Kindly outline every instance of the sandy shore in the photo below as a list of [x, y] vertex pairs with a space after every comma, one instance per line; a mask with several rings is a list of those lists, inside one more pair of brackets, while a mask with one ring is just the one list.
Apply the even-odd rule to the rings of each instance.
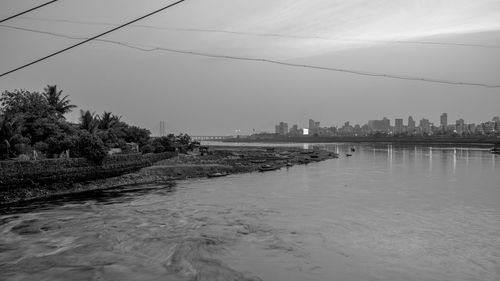
[[59, 183], [48, 186], [30, 187], [21, 187], [5, 189], [0, 191], [0, 205], [30, 200], [47, 198], [53, 196], [102, 189], [114, 188], [122, 186], [150, 184], [163, 185], [166, 189], [175, 186], [175, 181], [184, 179], [205, 177], [219, 174], [226, 175], [237, 173], [257, 172], [264, 165], [278, 169], [279, 168], [334, 158], [335, 154], [324, 151], [316, 151], [293, 148], [278, 147], [274, 148], [252, 147], [210, 147], [209, 153], [205, 155], [193, 154], [181, 155], [165, 160], [160, 161], [149, 167], [144, 168], [137, 172], [111, 178], [77, 183]]

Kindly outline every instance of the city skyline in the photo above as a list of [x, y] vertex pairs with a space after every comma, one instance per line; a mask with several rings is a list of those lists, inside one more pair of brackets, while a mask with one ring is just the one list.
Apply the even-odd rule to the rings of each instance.
[[411, 133], [415, 134], [420, 133], [432, 134], [437, 132], [448, 133], [456, 133], [460, 135], [467, 133], [474, 133], [478, 130], [485, 134], [483, 127], [488, 127], [486, 133], [496, 132], [500, 131], [500, 118], [497, 114], [489, 120], [481, 121], [476, 123], [472, 122], [468, 122], [462, 118], [451, 121], [448, 117], [448, 113], [444, 112], [439, 117], [439, 123], [432, 122], [428, 119], [424, 117], [420, 119], [416, 119], [411, 115], [405, 118], [397, 118], [391, 119], [384, 117], [381, 119], [371, 119], [364, 123], [352, 123], [349, 121], [345, 121], [342, 127], [339, 125], [329, 125], [321, 126], [321, 122], [313, 119], [308, 119], [308, 126], [303, 127], [296, 124], [289, 126], [289, 123], [281, 121], [275, 127], [274, 133], [281, 135], [311, 135], [322, 131], [327, 134], [355, 134], [363, 132], [363, 134], [377, 132], [389, 132], [392, 134]]

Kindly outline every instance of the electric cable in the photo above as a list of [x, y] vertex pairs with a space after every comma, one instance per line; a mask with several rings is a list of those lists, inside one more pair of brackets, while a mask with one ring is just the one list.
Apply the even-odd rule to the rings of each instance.
[[[489, 84], [472, 82], [458, 81], [439, 79], [419, 77], [401, 75], [366, 71], [331, 67], [319, 66], [286, 62], [272, 59], [262, 58], [256, 58], [208, 53], [202, 52], [175, 49], [127, 42], [118, 41], [107, 39], [97, 39], [93, 40], [96, 41], [115, 44], [141, 51], [147, 52], [160, 51], [164, 51], [174, 53], [223, 59], [260, 62], [268, 63], [292, 67], [296, 67], [305, 68], [328, 71], [339, 72], [358, 75], [394, 79], [414, 81], [434, 83], [463, 86], [475, 86], [489, 88], [500, 88], [500, 85]], [[89, 39], [82, 37], [78, 37], [44, 31], [5, 25], [0, 25], [0, 26], [25, 31], [39, 33], [70, 39], [78, 39], [76, 40]]]
[[30, 9], [6, 18], [0, 20], [0, 23], [2, 23], [4, 22], [20, 16], [27, 13], [40, 8], [48, 5], [58, 1], [59, 0], [53, 0], [48, 2]]
[[91, 41], [110, 33], [129, 25], [133, 23], [143, 19], [149, 17], [162, 11], [172, 7], [187, 0], [179, 0], [175, 2], [145, 15], [133, 20], [112, 29], [104, 32], [73, 45], [58, 51], [36, 60], [1, 74], [0, 73], [0, 77], [2, 77], [9, 74], [42, 61], [59, 54]]

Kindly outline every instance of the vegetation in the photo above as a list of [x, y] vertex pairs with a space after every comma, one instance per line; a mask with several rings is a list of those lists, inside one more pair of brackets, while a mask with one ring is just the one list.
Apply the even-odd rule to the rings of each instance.
[[160, 138], [151, 138], [148, 130], [122, 122], [121, 117], [105, 111], [101, 116], [88, 110], [80, 110], [80, 124], [73, 124], [65, 120], [65, 115], [73, 110], [77, 106], [72, 104], [68, 95], [63, 95], [62, 90], [58, 90], [56, 86], [48, 85], [42, 93], [24, 90], [4, 91], [0, 97], [0, 159], [6, 159], [19, 157], [28, 158], [84, 157], [97, 163], [102, 163], [110, 150], [115, 149], [125, 152], [137, 152], [136, 148], [145, 153], [155, 153], [178, 150], [182, 152], [192, 148], [195, 144], [188, 135], [182, 134], [177, 136], [171, 135]]

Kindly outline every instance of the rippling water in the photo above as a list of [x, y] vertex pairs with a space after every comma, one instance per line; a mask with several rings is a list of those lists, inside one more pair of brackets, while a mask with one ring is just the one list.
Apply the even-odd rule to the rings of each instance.
[[500, 280], [500, 156], [490, 155], [487, 149], [472, 148], [382, 145], [357, 145], [352, 157], [344, 157], [351, 144], [329, 144], [321, 147], [341, 153], [341, 158], [272, 172], [234, 175], [222, 178], [182, 181], [173, 190], [157, 186], [139, 186], [63, 197], [0, 209], [0, 280], [302, 280]]

